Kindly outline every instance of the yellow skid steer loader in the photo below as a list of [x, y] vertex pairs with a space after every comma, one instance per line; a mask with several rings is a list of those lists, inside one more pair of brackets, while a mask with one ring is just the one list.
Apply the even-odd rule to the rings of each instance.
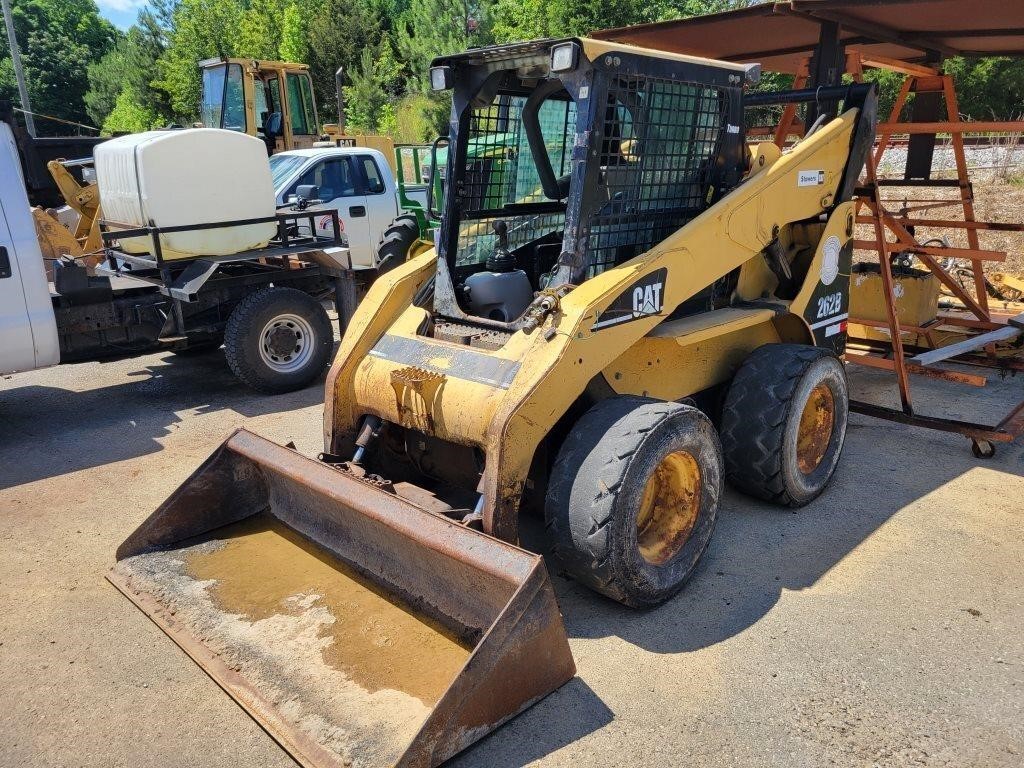
[[[850, 201], [873, 137], [876, 95], [869, 85], [767, 94], [744, 94], [757, 68], [584, 39], [566, 39], [478, 49], [434, 61], [431, 84], [454, 93], [442, 220], [434, 249], [378, 278], [349, 324], [326, 386], [323, 453], [315, 460], [240, 430], [121, 545], [110, 578], [305, 766], [436, 766], [572, 678], [575, 666], [542, 557], [517, 547], [519, 514], [535, 510], [544, 516], [551, 554], [560, 571], [629, 606], [655, 606], [681, 590], [709, 544], [723, 482], [781, 504], [804, 505], [824, 490], [840, 458], [849, 407], [843, 365], [854, 214]], [[813, 101], [823, 116], [801, 142], [783, 154], [772, 144], [746, 146], [743, 109], [749, 106]]]

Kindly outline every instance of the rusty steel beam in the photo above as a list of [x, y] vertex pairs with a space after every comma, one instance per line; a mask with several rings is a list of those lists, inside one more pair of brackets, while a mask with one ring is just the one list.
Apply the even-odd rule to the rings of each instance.
[[[908, 373], [934, 379], [948, 381], [976, 387], [983, 387], [987, 385], [987, 378], [981, 375], [967, 373], [941, 368], [927, 368], [909, 361], [906, 366]], [[895, 370], [895, 363], [890, 359], [868, 354], [852, 354], [848, 352], [845, 356], [845, 361], [866, 367], [890, 371]]]
[[[941, 258], [947, 257], [977, 261], [1004, 262], [1007, 258], [1007, 252], [954, 248], [949, 248], [933, 246], [910, 245], [897, 242], [887, 244], [886, 252], [890, 253], [907, 252], [918, 254], [925, 254]], [[877, 250], [876, 244], [869, 240], [854, 240], [854, 248], [862, 250]]]

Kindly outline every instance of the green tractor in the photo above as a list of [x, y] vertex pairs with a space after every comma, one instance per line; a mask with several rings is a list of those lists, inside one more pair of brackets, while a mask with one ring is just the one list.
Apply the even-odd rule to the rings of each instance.
[[[448, 162], [448, 137], [440, 137], [428, 145], [395, 145], [396, 182], [401, 213], [385, 232], [378, 246], [378, 274], [383, 273], [433, 247], [433, 232], [440, 224], [440, 208]], [[508, 124], [513, 130], [492, 132], [484, 139], [471, 141], [467, 149], [467, 185], [484, 199], [530, 201], [542, 195], [540, 180], [533, 174], [518, 172], [519, 164], [515, 161], [521, 151], [529, 153], [527, 139], [518, 129], [519, 121], [508, 119], [515, 106], [506, 96], [494, 107], [492, 119], [497, 125]], [[540, 117], [542, 132], [546, 139], [554, 137], [561, 142], [566, 114], [548, 114], [542, 107]], [[567, 171], [570, 147], [548, 146], [549, 155]], [[482, 237], [479, 246], [490, 249], [488, 237]]]

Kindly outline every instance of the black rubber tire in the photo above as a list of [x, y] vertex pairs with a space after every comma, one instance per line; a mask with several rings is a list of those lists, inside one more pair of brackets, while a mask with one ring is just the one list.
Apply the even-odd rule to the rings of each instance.
[[383, 274], [400, 265], [406, 261], [410, 250], [419, 238], [420, 233], [416, 218], [413, 214], [403, 214], [396, 218], [384, 233], [377, 247], [376, 266], [378, 275]]
[[[828, 484], [838, 463], [845, 438], [849, 411], [849, 401], [846, 374], [842, 363], [827, 350], [800, 344], [770, 344], [758, 348], [745, 360], [732, 381], [725, 399], [720, 428], [726, 479], [736, 489], [759, 498], [792, 507], [803, 506], [821, 494]], [[797, 460], [796, 439], [801, 415], [812, 390], [822, 382], [830, 388], [834, 404], [833, 429], [823, 457], [815, 469], [806, 475], [801, 472]]]
[[[260, 392], [275, 394], [298, 390], [310, 384], [324, 371], [330, 362], [333, 345], [333, 328], [327, 312], [317, 299], [299, 290], [285, 287], [266, 287], [252, 293], [237, 304], [226, 324], [224, 346], [226, 360], [234, 375], [246, 385]], [[313, 351], [306, 363], [299, 369], [287, 372], [277, 371], [264, 362], [259, 352], [260, 336], [267, 323], [282, 314], [293, 314], [306, 319], [313, 331]]]
[[[714, 528], [722, 479], [721, 447], [713, 425], [702, 412], [691, 406], [630, 396], [615, 396], [599, 402], [581, 417], [563, 443], [551, 473], [545, 503], [545, 519], [554, 558], [568, 576], [621, 603], [636, 608], [654, 607], [676, 594], [690, 578], [709, 543]], [[640, 500], [649, 477], [666, 454], [683, 449], [694, 458], [701, 473], [701, 502], [691, 534], [679, 551], [661, 565], [653, 565], [642, 556], [637, 543], [637, 518]]]

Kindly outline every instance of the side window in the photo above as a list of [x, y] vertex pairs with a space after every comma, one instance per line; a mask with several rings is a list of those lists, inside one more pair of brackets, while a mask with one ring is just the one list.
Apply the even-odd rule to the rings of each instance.
[[314, 134], [319, 133], [319, 129], [312, 90], [310, 77], [302, 74], [299, 78], [304, 110], [305, 118], [309, 133]]
[[246, 131], [246, 121], [243, 86], [243, 78], [241, 65], [232, 64], [227, 67], [227, 81], [224, 94], [224, 106], [222, 128], [242, 132]]
[[292, 130], [295, 135], [310, 135], [317, 132], [315, 112], [313, 107], [311, 90], [308, 76], [289, 73], [286, 77], [288, 106], [289, 105]]
[[329, 201], [339, 197], [352, 196], [357, 194], [358, 187], [350, 157], [338, 157], [325, 160], [317, 164], [303, 174], [288, 194], [294, 194], [297, 188], [304, 185], [316, 185], [320, 190], [320, 200]]
[[263, 130], [270, 111], [268, 107], [266, 89], [264, 83], [257, 78], [254, 83], [255, 118], [257, 134], [263, 137]]
[[366, 179], [366, 193], [370, 195], [382, 194], [386, 191], [386, 187], [374, 158], [370, 156], [361, 156], [360, 160]]
[[279, 85], [279, 81], [277, 77], [272, 77], [267, 80], [267, 85], [270, 95], [270, 111], [281, 113], [281, 105]]

